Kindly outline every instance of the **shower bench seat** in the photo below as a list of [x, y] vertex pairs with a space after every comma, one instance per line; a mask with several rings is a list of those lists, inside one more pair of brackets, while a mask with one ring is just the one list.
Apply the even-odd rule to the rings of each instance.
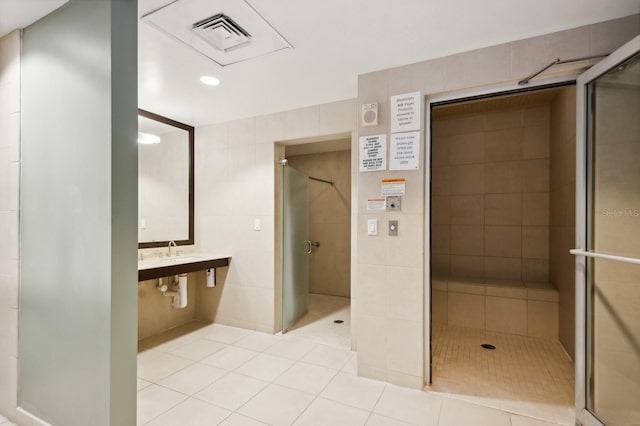
[[470, 280], [450, 279], [432, 279], [432, 320], [434, 324], [453, 325], [534, 337], [558, 339], [559, 294], [557, 289], [550, 283], [535, 283], [515, 281]]

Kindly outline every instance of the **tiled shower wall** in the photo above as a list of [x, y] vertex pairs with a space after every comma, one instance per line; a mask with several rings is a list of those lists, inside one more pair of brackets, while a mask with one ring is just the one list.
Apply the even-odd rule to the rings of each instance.
[[432, 244], [433, 274], [439, 278], [548, 282], [549, 254], [549, 107], [547, 103], [515, 108], [501, 108], [478, 113], [449, 115], [440, 118], [434, 111], [432, 139]]
[[550, 279], [558, 290], [559, 300], [559, 340], [569, 355], [574, 358], [575, 347], [575, 259], [569, 252], [575, 245], [575, 202], [576, 180], [576, 123], [575, 86], [561, 89], [551, 104], [551, 124], [550, 128], [551, 146], [551, 162], [550, 185], [551, 189], [550, 220], [551, 229], [549, 250], [550, 254]]
[[[229, 254], [232, 259], [224, 279], [219, 277], [217, 286], [209, 295], [216, 309], [211, 319], [218, 323], [271, 333], [279, 331], [281, 293], [279, 277], [280, 263], [279, 229], [280, 213], [277, 198], [280, 192], [278, 177], [281, 167], [277, 162], [284, 158], [284, 143], [318, 141], [319, 136], [349, 135], [354, 150], [356, 115], [356, 100], [347, 100], [268, 115], [199, 127], [195, 131], [195, 236], [197, 249], [205, 252]], [[351, 194], [357, 194], [357, 179], [351, 177]], [[261, 231], [254, 230], [255, 219], [261, 221]], [[357, 173], [357, 168], [353, 164], [350, 169]], [[356, 215], [351, 215], [350, 219], [354, 224]], [[352, 276], [351, 285], [356, 285]], [[355, 256], [349, 260], [355, 263]]]
[[[357, 252], [358, 301], [355, 314], [358, 345], [358, 371], [360, 375], [376, 378], [401, 385], [422, 388], [424, 384], [425, 351], [429, 348], [425, 335], [424, 307], [431, 302], [429, 294], [424, 292], [424, 276], [429, 276], [430, 272], [425, 260], [430, 254], [424, 252], [424, 187], [426, 167], [421, 160], [420, 171], [380, 172], [359, 173]], [[640, 33], [638, 14], [627, 17], [548, 34], [403, 66], [360, 75], [358, 79], [358, 104], [377, 102], [379, 107], [379, 121], [377, 126], [358, 128], [358, 136], [389, 134], [389, 96], [418, 91], [422, 97], [505, 84], [516, 86], [519, 80], [559, 58], [572, 58], [611, 52]], [[390, 177], [407, 178], [407, 195], [403, 197], [402, 212], [372, 214], [366, 210], [366, 199], [379, 193], [380, 179]], [[399, 235], [395, 237], [380, 236], [372, 237], [367, 235], [367, 219], [378, 218], [384, 230], [387, 220], [399, 220]], [[564, 69], [568, 73], [580, 72], [580, 68]], [[425, 136], [423, 120], [420, 140]], [[421, 153], [426, 148], [422, 142]]]
[[350, 278], [350, 260], [351, 244], [350, 231], [351, 197], [350, 193], [351, 183], [351, 151], [337, 151], [332, 152], [293, 156], [287, 156], [290, 165], [311, 176], [334, 181], [334, 186], [309, 180], [309, 240], [320, 242], [320, 246], [314, 249], [309, 258], [309, 292], [334, 296], [349, 297], [351, 293]]
[[18, 320], [19, 268], [18, 212], [19, 204], [20, 149], [20, 31], [15, 31], [0, 39], [0, 242], [0, 329], [0, 412], [16, 420], [26, 418], [16, 411], [17, 401], [17, 342]]

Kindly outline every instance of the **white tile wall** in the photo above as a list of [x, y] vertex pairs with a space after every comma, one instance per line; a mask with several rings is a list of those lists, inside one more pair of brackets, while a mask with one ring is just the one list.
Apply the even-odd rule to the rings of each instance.
[[[231, 253], [232, 259], [226, 279], [215, 291], [222, 292], [215, 317], [215, 322], [272, 333], [277, 330], [279, 309], [276, 309], [278, 293], [275, 264], [279, 261], [276, 232], [279, 206], [274, 197], [278, 183], [276, 177], [278, 143], [299, 139], [347, 133], [355, 135], [356, 117], [356, 100], [348, 100], [263, 116], [196, 128], [195, 155], [196, 245], [200, 251]], [[357, 179], [352, 175], [352, 198], [357, 199]], [[262, 231], [253, 231], [254, 219], [261, 219]]]
[[[418, 387], [423, 384], [422, 367], [424, 360], [424, 331], [427, 321], [423, 319], [424, 306], [428, 299], [423, 280], [411, 280], [410, 288], [401, 289], [408, 294], [420, 295], [418, 314], [405, 319], [407, 328], [419, 330], [401, 339], [396, 336], [397, 328], [388, 325], [404, 316], [403, 307], [404, 301], [395, 297], [399, 284], [380, 285], [378, 277], [397, 272], [397, 268], [410, 268], [418, 271], [418, 275], [430, 277], [429, 265], [425, 263], [424, 226], [424, 187], [426, 167], [422, 164], [419, 171], [358, 173], [359, 192], [357, 202], [360, 207], [357, 230], [358, 267], [351, 268], [358, 273], [358, 285], [361, 289], [361, 300], [353, 306], [356, 322], [355, 329], [358, 341], [358, 373], [365, 376]], [[359, 136], [389, 133], [389, 96], [418, 91], [425, 97], [446, 92], [498, 85], [513, 84], [555, 58], [571, 58], [591, 53], [595, 50], [611, 50], [623, 44], [640, 31], [640, 21], [634, 16], [513, 42], [401, 67], [360, 75], [358, 81], [358, 104], [379, 102], [379, 125], [358, 129]], [[379, 180], [388, 177], [407, 178], [407, 194], [403, 197], [403, 211], [395, 214], [372, 214], [363, 208], [367, 198], [379, 194]], [[471, 182], [461, 182], [445, 170], [440, 170], [433, 177], [439, 179], [434, 188], [451, 188], [451, 194], [458, 187], [469, 186], [472, 190], [474, 184], [483, 180], [486, 176], [478, 176]], [[391, 218], [399, 220], [399, 236], [389, 238], [384, 231], [377, 237], [367, 236], [366, 221], [371, 218], [379, 219], [379, 229], [385, 230], [387, 222]], [[483, 268], [467, 256], [451, 259], [451, 266], [462, 272]], [[528, 146], [528, 154], [533, 160], [540, 157], [539, 148]], [[449, 300], [449, 315], [458, 307], [456, 300]], [[540, 257], [546, 253], [527, 247]], [[402, 371], [398, 371], [398, 360], [403, 360]], [[549, 182], [533, 182], [546, 188]], [[496, 128], [500, 127], [501, 117], [496, 117]], [[543, 311], [545, 306], [536, 304], [537, 311]], [[566, 69], [567, 74], [578, 69]], [[445, 151], [433, 155], [448, 155]], [[415, 339], [422, 339], [421, 344], [416, 344]], [[423, 143], [420, 154], [426, 151]], [[410, 304], [408, 312], [415, 312]], [[537, 219], [530, 218], [532, 226]], [[403, 372], [413, 376], [411, 380]], [[470, 126], [474, 123], [459, 123]], [[411, 206], [407, 211], [404, 206]]]
[[4, 319], [0, 324], [0, 390], [0, 413], [17, 423], [30, 425], [38, 423], [17, 410], [17, 365], [19, 282], [19, 207], [20, 149], [20, 32], [16, 30], [0, 39], [0, 239], [3, 243], [0, 249], [0, 318]]
[[[359, 76], [358, 99], [217, 125], [201, 127], [196, 130], [196, 237], [201, 250], [232, 252], [233, 258], [220, 306], [219, 322], [272, 332], [277, 323], [274, 307], [277, 303], [273, 268], [276, 258], [274, 191], [275, 179], [275, 142], [285, 140], [352, 131], [352, 144], [356, 146], [357, 105], [366, 102], [380, 102], [380, 126], [358, 130], [361, 135], [388, 132], [388, 95], [417, 90], [426, 95], [452, 89], [515, 81], [531, 71], [530, 66], [570, 52], [600, 53], [620, 45], [639, 32], [637, 16], [589, 26], [508, 44], [509, 54], [505, 45]], [[352, 272], [353, 322], [358, 342], [359, 373], [415, 387], [422, 383], [423, 345], [415, 343], [422, 337], [424, 324], [421, 312], [412, 319], [399, 318], [400, 306], [381, 312], [369, 303], [383, 303], [396, 288], [387, 285], [378, 301], [358, 304], [357, 295], [358, 280], [365, 279], [369, 266], [376, 265], [387, 271], [398, 266], [389, 262], [389, 256], [402, 262], [408, 276], [425, 271], [422, 218], [424, 170], [418, 172], [360, 174], [352, 179], [353, 207], [357, 206], [375, 190], [382, 175], [405, 177], [412, 182], [410, 193], [403, 201], [408, 210], [395, 216], [401, 223], [400, 237], [390, 242], [386, 237], [369, 238], [363, 225], [369, 214], [353, 215]], [[16, 217], [18, 209], [17, 200], [19, 176], [19, 60], [20, 34], [16, 31], [0, 39], [0, 94], [13, 98], [0, 100], [0, 175], [9, 185], [0, 186], [0, 214]], [[0, 412], [24, 424], [34, 423], [16, 410], [17, 368], [16, 348], [17, 321], [0, 323]], [[0, 252], [0, 291], [3, 296], [0, 305], [4, 317], [17, 318], [18, 258], [15, 249]], [[0, 229], [3, 242], [17, 235], [16, 220], [3, 220]], [[408, 294], [423, 294], [422, 280], [409, 280]], [[254, 234], [252, 227], [254, 217], [262, 218], [264, 230]], [[458, 78], [455, 71], [461, 66], [476, 70]], [[376, 215], [382, 225], [386, 224], [387, 215]], [[398, 326], [407, 331], [402, 338], [397, 337]], [[239, 303], [248, 294], [260, 295]], [[267, 273], [250, 274], [259, 267]], [[353, 155], [353, 163], [357, 171], [357, 156]], [[369, 190], [358, 192], [358, 185]], [[404, 303], [401, 296], [394, 304]]]
[[13, 220], [17, 213], [17, 206], [14, 200], [19, 175], [18, 158], [13, 154], [19, 144], [19, 131], [15, 128], [19, 120], [19, 95], [20, 59], [19, 55], [20, 45], [20, 33], [16, 31], [0, 39], [0, 240], [7, 243], [0, 250], [0, 317], [6, 319], [12, 318], [14, 320], [0, 322], [0, 393], [0, 412], [10, 417], [15, 413], [16, 403], [16, 390], [14, 383], [17, 373], [15, 368], [17, 355], [17, 305], [18, 285], [17, 266], [18, 258], [16, 249], [17, 243], [17, 220]]

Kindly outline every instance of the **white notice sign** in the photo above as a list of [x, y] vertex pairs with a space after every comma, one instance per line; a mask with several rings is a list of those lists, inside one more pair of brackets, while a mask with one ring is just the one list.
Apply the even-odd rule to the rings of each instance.
[[405, 184], [406, 180], [403, 178], [395, 178], [393, 179], [381, 179], [381, 195], [386, 197], [387, 196], [405, 196]]
[[421, 107], [420, 96], [420, 92], [415, 92], [406, 94], [391, 96], [390, 100], [391, 118], [391, 133], [393, 133], [420, 130], [421, 117], [420, 112]]
[[386, 170], [386, 154], [387, 146], [386, 135], [374, 135], [372, 136], [364, 136], [359, 138], [360, 164], [359, 172]]
[[378, 197], [380, 198], [368, 198], [367, 201], [367, 210], [382, 210], [382, 211], [386, 210], [386, 198], [382, 197]]
[[391, 135], [390, 157], [390, 170], [419, 170], [420, 132], [416, 132], [400, 133]]

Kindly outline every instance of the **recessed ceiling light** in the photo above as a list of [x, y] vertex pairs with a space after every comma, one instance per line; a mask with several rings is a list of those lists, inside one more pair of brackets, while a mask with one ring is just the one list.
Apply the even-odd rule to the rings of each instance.
[[200, 79], [200, 81], [204, 84], [212, 86], [216, 86], [220, 84], [220, 80], [218, 78], [211, 76], [201, 76]]

